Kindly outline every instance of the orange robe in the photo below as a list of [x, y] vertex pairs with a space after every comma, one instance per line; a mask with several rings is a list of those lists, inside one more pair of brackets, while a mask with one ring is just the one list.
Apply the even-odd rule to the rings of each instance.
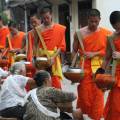
[[[54, 25], [53, 27], [42, 32], [41, 33], [41, 34], [44, 39], [46, 46], [48, 50], [53, 51], [55, 47], [58, 48], [59, 48], [64, 52], [66, 50], [65, 35], [65, 29], [67, 29], [63, 26], [59, 24], [54, 24]], [[29, 50], [30, 48], [28, 55], [28, 59], [31, 60], [32, 60], [33, 55], [31, 51], [33, 50], [34, 41], [34, 37], [33, 37], [32, 33], [30, 34], [30, 32], [28, 35], [29, 39]], [[57, 88], [61, 88], [60, 78], [57, 76], [52, 76], [52, 85]], [[41, 44], [41, 42], [39, 47], [42, 48], [43, 48]]]
[[15, 49], [20, 48], [21, 50], [23, 40], [25, 35], [25, 33], [20, 31], [19, 32], [19, 33], [11, 38], [12, 37], [10, 37], [12, 48]]
[[6, 38], [9, 33], [9, 29], [6, 27], [2, 27], [4, 28], [0, 28], [0, 48], [5, 48], [5, 46]]
[[[84, 114], [88, 114], [88, 116], [95, 120], [99, 120], [103, 113], [103, 105], [104, 101], [103, 92], [99, 89], [98, 89], [96, 85], [93, 81], [92, 71], [91, 66], [91, 59], [87, 59], [86, 57], [84, 66], [85, 74], [83, 81], [82, 79], [78, 87], [78, 94], [77, 107], [82, 109], [82, 111]], [[100, 28], [100, 30], [90, 34], [86, 36], [83, 36], [83, 41], [84, 47], [86, 52], [96, 52], [100, 51], [100, 56], [104, 56], [105, 55], [106, 47], [106, 39], [108, 34], [110, 34], [110, 31], [106, 30], [107, 29]], [[82, 52], [80, 49], [80, 53], [82, 54]]]
[[[20, 31], [19, 32], [18, 34], [11, 37], [11, 35], [10, 33], [7, 37], [6, 45], [8, 48], [9, 49], [21, 49], [23, 40], [25, 35], [25, 33]], [[10, 64], [14, 63], [13, 62], [13, 59], [9, 53], [8, 54]], [[9, 40], [11, 42], [8, 42], [8, 38]]]
[[[120, 61], [117, 65], [116, 71], [116, 75], [115, 76], [117, 84], [113, 87], [108, 96], [107, 102], [105, 108], [104, 114], [105, 120], [120, 120]], [[113, 41], [115, 46], [116, 51], [120, 52], [120, 37], [118, 38]]]

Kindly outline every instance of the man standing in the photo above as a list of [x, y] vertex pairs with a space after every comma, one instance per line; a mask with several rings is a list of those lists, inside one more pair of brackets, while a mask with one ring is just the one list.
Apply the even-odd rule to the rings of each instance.
[[[52, 85], [57, 88], [61, 88], [60, 78], [61, 80], [62, 78], [62, 71], [60, 62], [59, 55], [61, 51], [65, 51], [66, 47], [65, 38], [65, 30], [66, 30], [65, 26], [59, 24], [53, 23], [52, 18], [52, 11], [48, 8], [44, 8], [41, 10], [42, 24], [38, 27], [40, 31], [39, 30], [39, 35], [40, 33], [44, 41], [45, 45], [47, 49], [47, 53], [44, 49], [44, 48], [41, 43], [39, 39], [38, 39], [37, 43], [35, 47], [38, 48], [39, 46], [39, 55], [42, 56], [46, 55], [50, 56], [50, 60], [52, 63]], [[31, 49], [30, 52], [31, 54]]]
[[9, 31], [8, 27], [4, 26], [2, 17], [0, 15], [0, 59], [3, 55], [3, 50], [4, 52], [6, 38], [9, 33]]
[[[35, 29], [37, 26], [40, 26], [41, 22], [37, 15], [38, 14], [34, 14], [30, 16], [30, 23], [32, 30], [31, 29], [28, 33], [28, 47], [27, 60], [31, 62], [32, 62], [33, 57], [36, 53], [33, 52], [37, 52], [36, 48], [36, 44], [39, 44], [37, 42], [38, 36]], [[23, 43], [22, 49], [23, 47], [24, 49], [24, 47], [26, 43]], [[24, 42], [26, 42], [25, 40]]]
[[0, 49], [2, 48], [6, 48], [5, 47], [6, 36], [9, 34], [9, 30], [8, 27], [4, 26], [2, 17], [0, 15]]
[[[10, 32], [11, 33], [7, 35], [6, 44], [6, 48], [7, 48], [9, 52], [16, 53], [18, 52], [19, 53], [21, 49], [23, 41], [25, 37], [25, 33], [21, 31], [18, 31], [16, 22], [12, 21], [10, 21], [8, 25], [8, 27]], [[8, 52], [8, 56], [10, 61], [9, 60], [10, 64], [12, 64], [14, 60], [13, 59], [13, 54], [9, 53]]]
[[[88, 26], [86, 26], [82, 28], [78, 31], [75, 34], [74, 38], [73, 49], [75, 53], [78, 51], [80, 52], [81, 58], [86, 59], [85, 60], [84, 68], [85, 74], [84, 79], [82, 80], [78, 86], [78, 96], [77, 107], [82, 109], [82, 111], [84, 114], [88, 114], [88, 116], [95, 120], [100, 120], [101, 116], [102, 118], [103, 110], [103, 102], [104, 104], [103, 92], [99, 89], [98, 89], [93, 80], [93, 74], [95, 71], [95, 66], [97, 65], [93, 65], [99, 63], [98, 67], [100, 65], [103, 57], [104, 57], [106, 48], [106, 41], [107, 35], [111, 34], [111, 32], [103, 28], [99, 27], [98, 27], [100, 20], [100, 12], [96, 9], [91, 9], [88, 14]], [[82, 42], [84, 47], [84, 51], [83, 52], [79, 43], [81, 39]], [[82, 59], [79, 61], [81, 62]]]

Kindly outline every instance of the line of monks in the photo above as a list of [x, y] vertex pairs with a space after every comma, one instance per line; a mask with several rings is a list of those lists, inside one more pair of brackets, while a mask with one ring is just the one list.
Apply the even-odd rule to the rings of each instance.
[[[88, 16], [88, 25], [75, 32], [74, 36], [73, 49], [73, 57], [76, 52], [80, 53], [81, 58], [85, 56], [85, 62], [84, 67], [85, 75], [83, 80], [79, 84], [77, 89], [78, 93], [77, 108], [81, 108], [82, 112], [87, 115], [94, 120], [100, 120], [104, 114], [106, 120], [120, 120], [120, 101], [119, 103], [120, 97], [120, 90], [119, 85], [114, 88], [111, 91], [107, 101], [104, 113], [104, 92], [96, 86], [96, 85], [93, 81], [93, 74], [96, 68], [96, 64], [100, 64], [99, 67], [101, 66], [101, 62], [106, 54], [107, 40], [107, 35], [112, 35], [111, 31], [101, 27], [99, 27], [100, 17], [100, 12], [96, 9], [90, 9]], [[52, 85], [57, 88], [61, 89], [61, 81], [63, 78], [60, 60], [60, 52], [65, 52], [66, 48], [65, 37], [65, 33], [66, 27], [62, 25], [54, 23], [52, 20], [52, 14], [51, 10], [46, 8], [41, 11], [41, 22], [38, 18], [36, 14], [35, 14], [30, 17], [30, 21], [32, 28], [27, 34], [28, 40], [26, 40], [26, 35], [24, 32], [17, 30], [17, 24], [13, 21], [9, 21], [8, 27], [4, 26], [2, 22], [2, 18], [0, 16], [0, 52], [0, 56], [2, 60], [7, 59], [9, 64], [9, 66], [5, 63], [4, 67], [9, 67], [14, 61], [14, 56], [18, 53], [25, 53], [26, 51], [27, 57], [27, 61], [32, 62], [34, 57], [45, 56], [49, 57], [52, 64], [50, 70], [52, 74]], [[115, 17], [118, 21], [110, 24], [115, 25], [114, 27], [116, 31], [116, 35], [120, 31], [118, 26], [120, 26], [115, 24], [120, 22], [120, 13], [118, 12], [119, 18]], [[32, 77], [37, 69], [32, 64], [29, 69], [31, 69], [30, 73], [28, 76]], [[120, 36], [115, 42], [116, 48], [118, 52], [120, 51], [119, 43], [120, 41]], [[81, 39], [83, 43], [85, 51], [83, 51], [79, 43], [79, 39], [78, 34], [81, 35]], [[120, 53], [115, 53], [114, 52], [114, 56], [120, 56]], [[119, 72], [118, 72], [117, 80], [120, 81]], [[41, 35], [44, 41], [40, 40]], [[80, 64], [81, 64], [83, 59], [80, 59]]]

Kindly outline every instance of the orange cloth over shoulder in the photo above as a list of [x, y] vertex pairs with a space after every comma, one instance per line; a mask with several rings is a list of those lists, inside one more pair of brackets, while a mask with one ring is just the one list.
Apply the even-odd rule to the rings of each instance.
[[[64, 52], [66, 50], [65, 35], [65, 28], [66, 30], [65, 26], [63, 26], [59, 24], [53, 24], [55, 25], [51, 28], [42, 32], [42, 35], [43, 37], [48, 50], [54, 50], [55, 47], [60, 48], [62, 48], [60, 49]], [[40, 47], [42, 48], [41, 44]]]
[[[61, 48], [62, 51], [65, 51], [66, 49], [65, 34], [65, 30], [66, 30], [65, 26], [64, 26], [57, 24], [53, 24], [55, 25], [51, 28], [42, 32], [41, 33], [42, 37], [43, 37], [48, 50], [54, 50], [55, 47], [60, 48]], [[28, 55], [28, 60], [32, 61], [31, 60], [33, 56], [33, 52], [34, 40], [35, 39], [33, 33], [33, 31], [30, 31], [28, 34], [28, 45], [29, 43], [28, 48], [29, 46], [28, 50], [29, 48]], [[39, 47], [42, 48], [43, 48], [41, 44], [41, 42]]]
[[22, 46], [22, 44], [25, 34], [24, 32], [19, 31], [19, 33], [11, 38], [10, 37], [12, 48], [16, 49], [14, 48], [21, 48]]

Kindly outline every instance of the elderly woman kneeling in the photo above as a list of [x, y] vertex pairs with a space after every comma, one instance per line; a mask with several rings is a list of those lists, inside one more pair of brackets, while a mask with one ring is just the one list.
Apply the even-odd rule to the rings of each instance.
[[[76, 95], [74, 93], [66, 92], [63, 91], [55, 88], [53, 87], [51, 87], [51, 77], [49, 73], [47, 71], [41, 70], [42, 71], [38, 71], [35, 76], [34, 79], [36, 82], [37, 88], [30, 91], [27, 97], [28, 103], [27, 101], [26, 108], [26, 112], [24, 116], [24, 120], [60, 120], [60, 113], [58, 109], [61, 108], [60, 104], [61, 106], [62, 104], [62, 111], [65, 104], [66, 106], [66, 103], [71, 103], [76, 99]], [[80, 109], [79, 109], [73, 112], [73, 109], [72, 111], [72, 106], [69, 111], [71, 111], [72, 112], [74, 117], [78, 119], [76, 120], [81, 120], [81, 113]]]
[[25, 77], [26, 73], [26, 69], [24, 63], [20, 62], [17, 62], [13, 64], [10, 69], [10, 74], [3, 83], [1, 87], [0, 96], [1, 100], [0, 101], [0, 115], [4, 117], [13, 117], [17, 118], [21, 120], [23, 119], [23, 115], [25, 111], [24, 102], [25, 104], [24, 100], [24, 96], [25, 97], [27, 93], [25, 88], [26, 84], [29, 84], [30, 86], [35, 85], [35, 81], [31, 78], [27, 77]]

